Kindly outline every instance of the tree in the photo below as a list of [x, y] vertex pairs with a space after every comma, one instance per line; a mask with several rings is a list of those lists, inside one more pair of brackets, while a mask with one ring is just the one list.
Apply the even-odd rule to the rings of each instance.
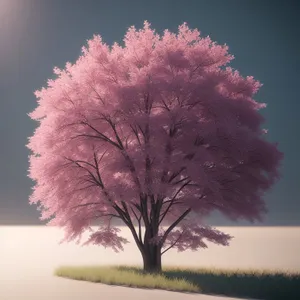
[[217, 45], [209, 37], [201, 38], [198, 30], [191, 30], [184, 22], [176, 35], [166, 30], [160, 37], [146, 21], [141, 31], [131, 27], [125, 36], [124, 46], [115, 43], [111, 48], [103, 42], [100, 36], [94, 36], [82, 50], [82, 54], [74, 64], [67, 63], [63, 70], [54, 67], [55, 79], [48, 81], [48, 86], [35, 93], [39, 105], [29, 116], [40, 123], [27, 146], [33, 153], [30, 157], [29, 177], [36, 181], [29, 203], [38, 204], [42, 212], [41, 219], [50, 220], [49, 224], [65, 228], [66, 234], [64, 241], [80, 240], [83, 232], [89, 229], [94, 220], [100, 220], [99, 230], [92, 232], [87, 242], [112, 247], [115, 251], [123, 250], [123, 244], [128, 242], [111, 222], [114, 218], [119, 219], [129, 228], [143, 259], [145, 271], [161, 271], [161, 255], [173, 247], [179, 250], [207, 248], [206, 240], [228, 246], [231, 236], [204, 224], [204, 218], [216, 210], [232, 219], [261, 220], [267, 210], [262, 196], [279, 177], [278, 167], [283, 155], [275, 146], [265, 139], [266, 130], [260, 129], [264, 120], [258, 111], [266, 105], [260, 104], [252, 98], [262, 85], [252, 77], [242, 77], [237, 71], [225, 66], [234, 58], [228, 52], [228, 47]]

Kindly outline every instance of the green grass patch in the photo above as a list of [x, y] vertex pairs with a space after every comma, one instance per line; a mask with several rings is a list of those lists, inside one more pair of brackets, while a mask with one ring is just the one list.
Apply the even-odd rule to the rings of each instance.
[[132, 266], [64, 266], [59, 268], [54, 272], [57, 276], [79, 280], [140, 288], [161, 289], [172, 291], [200, 293], [245, 298], [269, 300], [280, 300], [284, 299], [295, 300], [300, 300], [300, 273], [292, 273], [279, 271], [257, 270], [232, 270], [218, 269], [174, 267], [164, 267], [162, 273], [157, 275], [145, 273], [140, 267]]

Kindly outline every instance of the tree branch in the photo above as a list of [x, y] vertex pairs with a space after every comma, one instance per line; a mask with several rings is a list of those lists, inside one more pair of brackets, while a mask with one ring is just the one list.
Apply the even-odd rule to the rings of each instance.
[[132, 126], [134, 125], [130, 125], [130, 126], [132, 130], [132, 131], [136, 137], [137, 140], [140, 146], [141, 146], [141, 142], [139, 137], [138, 130], [137, 129]]
[[179, 180], [172, 184], [175, 185], [184, 181], [188, 179], [190, 177], [188, 176], [186, 177], [185, 177]]
[[[104, 214], [96, 215], [95, 218], [108, 217], [112, 217], [110, 218], [114, 217], [120, 219], [122, 218], [118, 215], [110, 213], [106, 213], [108, 214]], [[102, 213], [102, 212], [97, 210], [96, 212]]]
[[[97, 179], [92, 172], [88, 169], [85, 167], [84, 167], [79, 163], [75, 160], [68, 158], [64, 156], [63, 156], [65, 159], [73, 163], [78, 167], [83, 169], [88, 172], [91, 177], [95, 183], [96, 185], [102, 187], [103, 185], [103, 183], [100, 176], [100, 178], [97, 178], [100, 180], [97, 180]], [[84, 163], [88, 164], [90, 163], [86, 162]], [[95, 168], [95, 166], [92, 167]]]
[[88, 203], [80, 204], [72, 207], [72, 209], [75, 209], [80, 207], [84, 207], [92, 205], [99, 205], [102, 203], [96, 202], [90, 202]]
[[[93, 160], [94, 158], [96, 172], [99, 180], [100, 181], [103, 183], [100, 173], [99, 168], [99, 161], [98, 163], [97, 158], [95, 150], [93, 152]], [[100, 163], [102, 159], [103, 158], [107, 151], [107, 149], [101, 156], [100, 161], [99, 159]]]
[[179, 236], [175, 241], [176, 242], [174, 242], [167, 248], [162, 252], [161, 251], [161, 255], [162, 255], [175, 246], [178, 241], [179, 241], [182, 236], [184, 232], [185, 231], [182, 231]]
[[139, 238], [142, 243], [142, 236], [141, 221], [141, 217], [142, 219], [141, 214], [139, 218], [132, 207], [131, 209], [138, 223], [139, 232], [138, 233]]
[[121, 218], [128, 227], [132, 233], [132, 234], [137, 245], [141, 252], [142, 250], [143, 252], [143, 245], [137, 234], [135, 229], [132, 223], [130, 216], [128, 214], [128, 218], [126, 211], [124, 211], [116, 204], [114, 204], [113, 207], [119, 214]]
[[162, 245], [163, 245], [168, 235], [182, 220], [191, 212], [191, 208], [189, 208], [167, 229], [160, 242], [161, 244]]
[[73, 136], [69, 139], [74, 139], [82, 137], [91, 138], [99, 139], [107, 142], [118, 148], [119, 148], [119, 145], [116, 143], [110, 140], [109, 138], [101, 136], [86, 134], [79, 134], [75, 136]]
[[161, 223], [167, 214], [172, 205], [174, 205], [174, 202], [176, 198], [180, 191], [182, 191], [184, 187], [188, 185], [191, 181], [189, 179], [189, 181], [183, 184], [178, 190], [170, 201], [169, 205], [168, 206], [162, 215], [161, 220], [160, 218], [159, 224], [161, 224]]
[[103, 105], [105, 103], [103, 99], [94, 87], [90, 84], [89, 83], [90, 88], [96, 93], [97, 97], [96, 98], [100, 100], [102, 103]]
[[116, 129], [116, 125], [114, 124], [110, 118], [105, 117], [105, 119], [111, 127], [112, 128], [116, 138], [118, 142], [118, 147], [121, 151], [122, 154], [129, 164], [129, 168], [132, 175], [134, 181], [141, 194], [142, 190], [141, 192], [141, 186], [140, 182], [136, 173], [136, 170], [132, 160], [125, 149], [118, 133]]
[[172, 174], [169, 179], [168, 182], [171, 183], [173, 179], [175, 179], [178, 175], [179, 177], [180, 173], [186, 169], [186, 167], [181, 167], [180, 170]]

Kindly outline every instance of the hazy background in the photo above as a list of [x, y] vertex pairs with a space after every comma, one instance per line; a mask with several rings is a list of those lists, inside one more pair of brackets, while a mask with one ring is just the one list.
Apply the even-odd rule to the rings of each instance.
[[[80, 246], [75, 243], [64, 243], [59, 246], [58, 242], [64, 237], [63, 231], [55, 227], [33, 226], [0, 226], [0, 239], [1, 243], [0, 254], [0, 262], [1, 268], [0, 281], [12, 278], [16, 281], [24, 278], [24, 274], [29, 277], [48, 278], [53, 274], [55, 268], [61, 265], [111, 265], [126, 264], [131, 265], [142, 264], [141, 256], [128, 229], [123, 227], [121, 234], [131, 242], [124, 247], [124, 252], [116, 253], [112, 249], [96, 246]], [[204, 267], [254, 269], [263, 269], [296, 271], [300, 272], [300, 232], [298, 227], [281, 228], [271, 227], [220, 227], [219, 229], [234, 236], [229, 247], [218, 246], [213, 244], [208, 244], [209, 248], [194, 252], [189, 250], [181, 253], [173, 249], [166, 252], [162, 258], [163, 265], [198, 267]], [[82, 236], [84, 241], [88, 238], [88, 232]]]
[[[268, 139], [279, 142], [279, 148], [286, 154], [282, 168], [283, 179], [265, 196], [270, 211], [263, 225], [300, 225], [299, 210], [300, 206], [299, 171], [300, 167], [299, 152], [300, 145], [299, 132], [300, 123], [299, 80], [300, 59], [299, 52], [299, 1], [223, 0], [189, 0], [185, 1], [169, 0], [127, 0], [94, 1], [58, 0], [0, 0], [0, 134], [1, 138], [0, 159], [0, 224], [40, 224], [36, 207], [28, 205], [28, 199], [33, 183], [26, 177], [28, 165], [27, 137], [31, 136], [37, 124], [26, 115], [37, 106], [33, 92], [45, 85], [48, 78], [52, 76], [53, 66], [63, 67], [67, 61], [73, 61], [79, 56], [81, 48], [93, 34], [101, 34], [106, 42], [111, 45], [115, 41], [121, 42], [129, 26], [142, 27], [144, 20], [148, 20], [159, 33], [166, 28], [176, 32], [179, 25], [186, 21], [191, 28], [198, 28], [204, 36], [209, 35], [215, 42], [228, 44], [231, 52], [236, 58], [231, 65], [245, 75], [252, 75], [264, 84], [257, 97], [258, 102], [265, 102], [269, 105], [263, 112], [267, 120], [265, 127], [269, 129]], [[208, 222], [215, 225], [233, 225], [218, 215], [214, 215]], [[248, 224], [243, 221], [236, 225]]]

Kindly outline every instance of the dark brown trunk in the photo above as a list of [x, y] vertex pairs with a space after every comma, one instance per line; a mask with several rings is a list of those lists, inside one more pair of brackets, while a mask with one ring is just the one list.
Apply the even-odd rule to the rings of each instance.
[[162, 271], [161, 256], [161, 248], [156, 245], [155, 245], [149, 244], [151, 245], [144, 246], [143, 253], [142, 251], [143, 263], [143, 267], [145, 272], [152, 273], [159, 273]]

